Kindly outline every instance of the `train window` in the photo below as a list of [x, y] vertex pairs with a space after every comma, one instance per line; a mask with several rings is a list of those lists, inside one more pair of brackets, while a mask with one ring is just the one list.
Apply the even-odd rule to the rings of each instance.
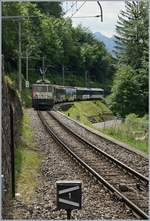
[[37, 85], [39, 86], [35, 86], [35, 90], [38, 92], [47, 92], [47, 86], [45, 85]]
[[52, 91], [52, 86], [48, 86], [48, 91]]
[[92, 91], [92, 93], [93, 95], [102, 94], [101, 91]]

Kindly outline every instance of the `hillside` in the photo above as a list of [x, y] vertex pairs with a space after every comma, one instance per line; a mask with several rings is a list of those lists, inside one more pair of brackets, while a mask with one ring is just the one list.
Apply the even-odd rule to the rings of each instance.
[[108, 119], [112, 119], [112, 112], [107, 108], [105, 104], [100, 101], [96, 100], [98, 101], [84, 101], [74, 102], [71, 107], [69, 105], [68, 109], [63, 111], [63, 113], [72, 118], [79, 121], [84, 124], [88, 126], [92, 127], [92, 124], [95, 123], [103, 121]]

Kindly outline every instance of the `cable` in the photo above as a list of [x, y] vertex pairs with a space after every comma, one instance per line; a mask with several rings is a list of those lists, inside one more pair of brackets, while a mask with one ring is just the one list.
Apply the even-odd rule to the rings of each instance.
[[81, 6], [72, 14], [70, 18], [72, 18], [83, 6], [86, 2], [88, 0], [85, 0]]
[[73, 8], [75, 4], [76, 4], [78, 0], [76, 0], [75, 3], [73, 3], [69, 9], [64, 12], [65, 14], [64, 15]]
[[101, 17], [101, 15], [98, 15], [94, 16], [85, 16], [75, 17], [71, 17], [74, 18], [97, 18]]

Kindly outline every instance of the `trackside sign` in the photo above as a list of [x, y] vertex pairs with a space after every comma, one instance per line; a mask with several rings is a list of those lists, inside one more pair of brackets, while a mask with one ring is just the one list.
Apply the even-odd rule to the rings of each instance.
[[56, 182], [57, 194], [57, 209], [73, 210], [74, 209], [81, 209], [81, 194], [82, 196], [81, 189], [81, 181], [76, 181], [76, 180], [74, 181], [58, 181]]

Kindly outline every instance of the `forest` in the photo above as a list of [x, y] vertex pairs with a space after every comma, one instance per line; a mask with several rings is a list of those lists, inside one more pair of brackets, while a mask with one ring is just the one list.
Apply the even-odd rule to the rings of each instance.
[[[5, 73], [9, 75], [18, 87], [18, 57], [21, 56], [23, 89], [25, 91], [26, 71], [26, 59], [28, 56], [29, 64], [29, 74], [28, 79], [31, 87], [32, 83], [40, 78], [40, 67], [44, 64], [47, 69], [46, 76], [52, 84], [92, 87], [101, 87], [105, 89], [106, 101], [113, 112], [117, 115], [123, 117], [131, 113], [135, 113], [139, 116], [143, 116], [148, 113], [148, 1], [144, 0], [139, 2], [133, 1], [126, 1], [125, 10], [120, 13], [116, 26], [116, 33], [115, 40], [116, 44], [114, 57], [107, 50], [104, 44], [95, 39], [92, 33], [87, 29], [81, 26], [73, 27], [71, 19], [62, 17], [64, 13], [61, 2], [28, 2], [24, 3], [14, 2], [3, 2], [2, 7], [2, 13], [3, 17], [2, 24], [2, 52], [3, 56]], [[21, 27], [21, 55], [19, 53], [19, 33], [18, 35], [19, 23]]]

